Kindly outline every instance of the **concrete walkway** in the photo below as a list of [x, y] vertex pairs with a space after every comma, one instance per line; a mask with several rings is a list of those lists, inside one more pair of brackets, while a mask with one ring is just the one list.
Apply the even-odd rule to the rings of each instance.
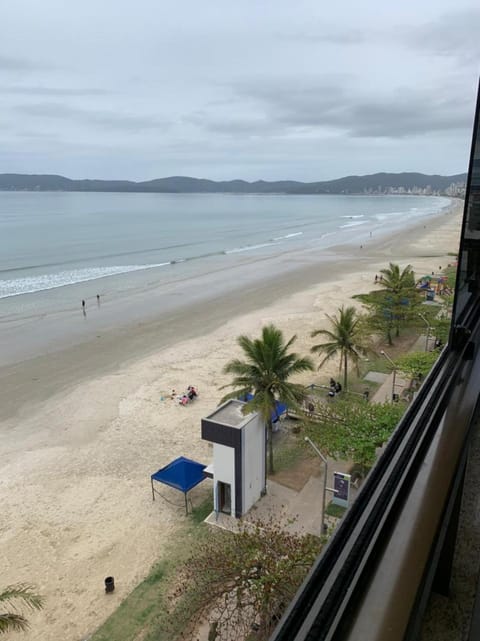
[[[299, 492], [268, 478], [267, 487], [267, 494], [260, 499], [244, 517], [244, 521], [253, 521], [257, 519], [266, 521], [271, 518], [284, 523], [288, 531], [299, 533], [309, 533], [319, 536], [322, 532], [322, 514], [324, 468], [322, 464], [322, 473], [318, 476], [311, 476]], [[210, 524], [232, 531], [238, 531], [239, 521], [226, 514], [212, 512], [205, 521]], [[333, 472], [347, 472], [348, 463], [328, 459], [328, 467], [327, 488], [333, 488]], [[329, 529], [337, 525], [338, 520], [326, 516], [326, 522]], [[358, 491], [356, 487], [350, 486], [350, 504], [354, 501]], [[326, 491], [326, 505], [331, 501], [332, 492]]]
[[[402, 392], [410, 386], [410, 381], [396, 374], [394, 388], [393, 385], [393, 372], [391, 372], [377, 390], [371, 398], [371, 402], [376, 403], [383, 403], [391, 401], [393, 393], [398, 394], [400, 399], [402, 396]], [[426, 335], [421, 335], [409, 351], [412, 352], [420, 352], [425, 351], [426, 339]], [[433, 341], [429, 341], [430, 346], [433, 346]]]

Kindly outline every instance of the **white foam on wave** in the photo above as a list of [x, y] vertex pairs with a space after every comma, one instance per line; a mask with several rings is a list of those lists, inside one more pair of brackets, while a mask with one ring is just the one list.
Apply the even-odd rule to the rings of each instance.
[[245, 247], [234, 248], [230, 250], [225, 250], [224, 253], [227, 254], [231, 254], [249, 251], [266, 247], [274, 246], [280, 244], [277, 242], [267, 242], [269, 243], [264, 243], [253, 245], [243, 246]]
[[99, 267], [76, 269], [50, 274], [45, 274], [23, 278], [10, 280], [0, 280], [0, 299], [15, 296], [47, 290], [115, 275], [150, 269], [170, 265], [170, 262], [153, 264]]
[[379, 221], [384, 221], [395, 217], [408, 215], [406, 211], [397, 211], [395, 212], [381, 213], [375, 215], [375, 219]]
[[350, 223], [343, 225], [340, 226], [341, 229], [352, 227], [355, 227], [361, 225], [368, 224], [368, 221], [366, 220], [362, 221], [358, 221]]
[[273, 238], [273, 241], [277, 241], [285, 239], [287, 239], [300, 236], [303, 235], [303, 232], [295, 232], [282, 236]]

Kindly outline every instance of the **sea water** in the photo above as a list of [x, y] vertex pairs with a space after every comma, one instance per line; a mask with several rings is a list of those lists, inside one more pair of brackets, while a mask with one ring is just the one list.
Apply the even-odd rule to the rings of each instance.
[[436, 197], [388, 196], [333, 196], [142, 194], [35, 192], [0, 192], [0, 298], [24, 295], [83, 282], [115, 277], [98, 285], [100, 289], [122, 287], [122, 276], [137, 271], [155, 270], [158, 275], [168, 265], [168, 276], [186, 269], [181, 263], [192, 262], [198, 270], [214, 256], [227, 266], [232, 263], [232, 255], [243, 261], [245, 253], [251, 256], [314, 245], [319, 248], [368, 237], [372, 233], [408, 225], [411, 221], [435, 213], [449, 204], [448, 199]]
[[[221, 281], [233, 288], [248, 276], [253, 281], [275, 267], [281, 257], [284, 269], [304, 255], [318, 256], [332, 246], [350, 244], [357, 247], [368, 240], [414, 224], [435, 214], [450, 204], [448, 198], [407, 196], [267, 195], [130, 194], [62, 192], [0, 192], [0, 332], [15, 324], [16, 330], [13, 338], [3, 331], [3, 354], [7, 352], [12, 340], [18, 342], [19, 326], [29, 327], [43, 320], [38, 327], [47, 335], [63, 314], [79, 310], [83, 299], [90, 310], [100, 296], [100, 302], [115, 301], [125, 313], [136, 295], [135, 312], [141, 320], [141, 295], [156, 291], [158, 305], [164, 307], [176, 299], [205, 295]], [[158, 296], [159, 287], [171, 297]]]

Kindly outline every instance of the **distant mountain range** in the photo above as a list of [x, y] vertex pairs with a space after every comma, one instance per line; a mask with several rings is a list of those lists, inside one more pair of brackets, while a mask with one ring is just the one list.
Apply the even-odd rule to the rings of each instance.
[[23, 191], [70, 191], [93, 192], [132, 192], [155, 193], [210, 193], [265, 194], [277, 193], [297, 195], [302, 194], [369, 194], [392, 193], [437, 194], [461, 195], [462, 186], [466, 180], [466, 174], [461, 174], [449, 176], [429, 175], [418, 173], [379, 173], [371, 175], [343, 177], [335, 180], [307, 183], [289, 180], [269, 182], [262, 180], [251, 182], [241, 180], [221, 181], [175, 176], [140, 182], [117, 180], [74, 180], [58, 175], [0, 174], [0, 190]]

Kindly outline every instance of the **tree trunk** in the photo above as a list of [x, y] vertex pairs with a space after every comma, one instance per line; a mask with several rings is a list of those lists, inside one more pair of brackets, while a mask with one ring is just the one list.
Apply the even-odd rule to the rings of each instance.
[[344, 389], [346, 392], [347, 388], [347, 361], [348, 359], [346, 351], [344, 354]]
[[268, 446], [268, 473], [273, 475], [274, 471], [273, 448], [273, 432], [272, 421], [270, 418], [267, 422]]

